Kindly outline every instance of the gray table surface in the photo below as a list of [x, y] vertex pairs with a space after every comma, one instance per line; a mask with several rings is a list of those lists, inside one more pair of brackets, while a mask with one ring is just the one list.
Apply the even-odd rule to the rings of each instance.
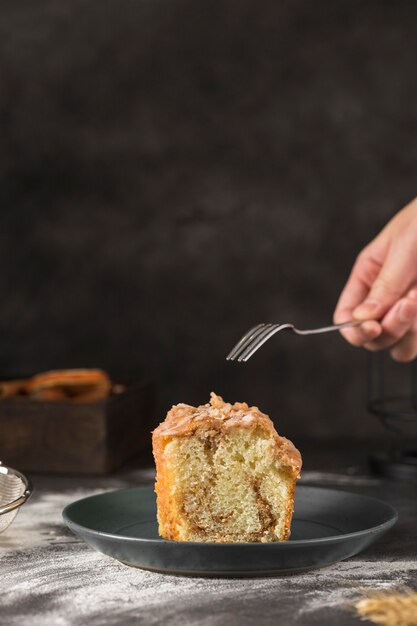
[[208, 626], [331, 625], [345, 626], [363, 623], [355, 615], [351, 604], [367, 589], [391, 590], [403, 585], [415, 587], [417, 570], [417, 486], [388, 482], [369, 476], [366, 465], [366, 448], [347, 442], [342, 449], [318, 443], [312, 451], [306, 455], [302, 483], [335, 487], [383, 498], [395, 506], [400, 514], [399, 522], [382, 540], [356, 557], [324, 569], [285, 577], [249, 579], [211, 579], [178, 577], [148, 572], [126, 566], [92, 550], [64, 527], [61, 518], [62, 507], [79, 498], [112, 489], [149, 483], [153, 480], [153, 469], [132, 467], [110, 477], [95, 478], [34, 476], [35, 492], [31, 501], [23, 508], [8, 531], [0, 536], [0, 623], [9, 626], [21, 625], [42, 626], [133, 624], [176, 626]]

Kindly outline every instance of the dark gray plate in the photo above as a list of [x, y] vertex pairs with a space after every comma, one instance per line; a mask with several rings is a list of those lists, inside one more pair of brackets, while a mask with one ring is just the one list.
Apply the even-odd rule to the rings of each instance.
[[377, 499], [340, 491], [307, 486], [297, 486], [291, 541], [272, 543], [230, 543], [226, 544], [166, 541], [159, 537], [157, 529], [155, 495], [152, 487], [143, 487], [114, 491], [90, 497], [75, 502], [64, 508], [63, 517], [68, 527], [93, 548], [122, 562], [145, 569], [176, 574], [199, 576], [258, 576], [275, 575], [321, 567], [348, 558], [362, 551], [393, 526], [397, 518], [397, 513], [391, 506]]

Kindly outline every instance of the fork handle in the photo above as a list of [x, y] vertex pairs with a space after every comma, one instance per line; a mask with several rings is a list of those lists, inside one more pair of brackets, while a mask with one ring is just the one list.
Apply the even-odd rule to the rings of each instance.
[[301, 330], [293, 328], [294, 332], [298, 334], [303, 335], [317, 334], [340, 330], [345, 328], [354, 327], [361, 325], [365, 321], [369, 320], [355, 320], [353, 321], [349, 321], [342, 323], [325, 327], [307, 330]]

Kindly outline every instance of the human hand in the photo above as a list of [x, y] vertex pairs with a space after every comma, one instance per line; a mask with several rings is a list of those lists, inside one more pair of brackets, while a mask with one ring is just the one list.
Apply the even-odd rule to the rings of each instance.
[[338, 324], [351, 319], [366, 320], [359, 327], [344, 329], [341, 333], [354, 346], [363, 346], [372, 351], [388, 349], [393, 359], [405, 362], [413, 360], [417, 355], [417, 198], [403, 209], [390, 221], [373, 241], [364, 248], [358, 256], [337, 304], [333, 321]]

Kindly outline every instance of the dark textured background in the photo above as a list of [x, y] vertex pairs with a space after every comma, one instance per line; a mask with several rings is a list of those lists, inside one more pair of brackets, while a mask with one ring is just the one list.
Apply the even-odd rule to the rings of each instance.
[[417, 137], [417, 4], [413, 1], [287, 1], [103, 0], [24, 0], [0, 3], [0, 295], [0, 374], [23, 373], [55, 367], [101, 365], [118, 377], [153, 376], [159, 380], [161, 416], [172, 402], [204, 402], [212, 388], [230, 400], [248, 400], [279, 416], [278, 429], [289, 435], [364, 435], [380, 432], [364, 409], [365, 355], [337, 337], [302, 339], [287, 336], [277, 338], [244, 367], [225, 363], [225, 354], [242, 332], [258, 321], [293, 321], [304, 327], [328, 322], [355, 255], [393, 213], [416, 194]]

